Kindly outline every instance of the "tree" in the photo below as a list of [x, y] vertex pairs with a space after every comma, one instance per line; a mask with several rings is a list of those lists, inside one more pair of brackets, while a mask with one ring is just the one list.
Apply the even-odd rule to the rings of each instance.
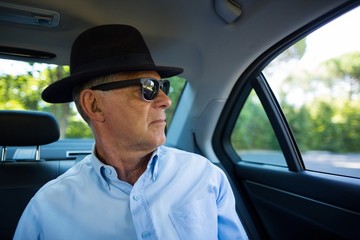
[[359, 129], [360, 127], [360, 106], [359, 102], [360, 74], [360, 52], [352, 52], [326, 61], [322, 63], [313, 71], [302, 69], [294, 69], [291, 74], [284, 78], [278, 91], [281, 105], [294, 134], [301, 151], [314, 150], [322, 150], [336, 152], [359, 152], [358, 142], [360, 141]]
[[256, 149], [261, 150], [279, 150], [280, 148], [267, 116], [262, 105], [256, 95], [254, 91], [252, 91], [245, 103], [236, 122], [234, 129], [231, 136], [231, 143], [235, 149], [244, 150], [252, 150]]
[[0, 103], [0, 108], [8, 110], [15, 109], [23, 110], [24, 109], [31, 109], [38, 110], [38, 102], [39, 94], [36, 92], [37, 88], [36, 81], [32, 75], [21, 75], [19, 76], [5, 75], [1, 76], [0, 87], [0, 93], [2, 97]]
[[[73, 117], [77, 114], [72, 109], [69, 103], [61, 104], [48, 104], [41, 100], [41, 93], [43, 89], [51, 83], [69, 75], [69, 67], [63, 66], [47, 65], [45, 69], [41, 70], [37, 69], [33, 63], [28, 63], [30, 69], [26, 74], [14, 75], [4, 75], [0, 76], [0, 93], [2, 97], [0, 101], [0, 109], [9, 110], [33, 110], [44, 111], [52, 113], [58, 121], [60, 128], [60, 138], [71, 137], [91, 137], [91, 133], [85, 122], [80, 119]], [[68, 126], [73, 125], [72, 128]]]
[[[68, 126], [69, 122], [69, 117], [71, 114], [70, 104], [68, 103], [63, 103], [59, 104], [54, 104], [48, 105], [48, 110], [54, 115], [57, 120], [59, 124], [60, 130], [60, 138], [65, 138], [66, 136], [66, 130]], [[45, 78], [44, 84], [46, 81], [46, 86], [52, 83], [69, 75], [69, 69], [68, 67], [60, 66], [53, 67], [49, 65], [45, 71], [43, 73], [45, 76], [44, 80]]]
[[349, 92], [349, 99], [351, 100], [354, 95], [358, 95], [360, 92], [360, 52], [351, 52], [329, 60], [324, 63], [330, 74], [330, 76], [338, 77], [338, 78], [346, 80], [349, 84], [350, 89]]

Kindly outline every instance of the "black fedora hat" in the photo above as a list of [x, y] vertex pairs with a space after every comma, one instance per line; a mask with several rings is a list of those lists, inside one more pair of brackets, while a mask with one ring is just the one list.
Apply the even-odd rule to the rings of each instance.
[[156, 66], [152, 58], [149, 50], [140, 32], [135, 28], [128, 25], [113, 24], [97, 26], [89, 29], [78, 36], [72, 46], [70, 62], [70, 76], [57, 81], [49, 85], [42, 93], [42, 99], [50, 103], [63, 103], [73, 101], [72, 92], [74, 87], [79, 84], [94, 78], [119, 72], [136, 71], [157, 71], [162, 78], [174, 76], [183, 72], [182, 68], [162, 66]]

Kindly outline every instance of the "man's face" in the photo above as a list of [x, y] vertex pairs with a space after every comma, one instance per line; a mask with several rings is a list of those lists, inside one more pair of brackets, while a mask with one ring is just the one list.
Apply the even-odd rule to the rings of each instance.
[[[102, 103], [104, 121], [102, 126], [109, 137], [121, 147], [135, 148], [139, 150], [153, 150], [164, 143], [166, 139], [165, 132], [166, 122], [165, 109], [171, 106], [171, 101], [167, 95], [161, 90], [153, 101], [149, 102], [145, 101], [141, 95], [141, 85], [135, 85], [128, 87], [106, 91], [97, 91], [101, 99]], [[127, 73], [118, 74], [113, 81], [119, 81], [140, 78], [152, 78], [160, 80], [159, 74], [154, 71], [145, 71], [147, 72]]]

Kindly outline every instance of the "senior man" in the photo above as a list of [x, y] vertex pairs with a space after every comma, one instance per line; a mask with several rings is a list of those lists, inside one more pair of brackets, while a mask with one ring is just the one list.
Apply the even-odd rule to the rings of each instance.
[[30, 201], [19, 222], [14, 239], [182, 239], [247, 239], [246, 233], [236, 214], [234, 196], [225, 174], [204, 157], [191, 153], [163, 146], [166, 140], [165, 131], [166, 122], [165, 111], [171, 104], [168, 95], [171, 82], [162, 79], [182, 73], [183, 69], [155, 65], [140, 31], [131, 26], [114, 24], [94, 27], [82, 33], [75, 41], [72, 48], [70, 64], [71, 75], [50, 85], [41, 93], [44, 100], [51, 103], [61, 103], [74, 101], [80, 114], [92, 129], [95, 140], [92, 153], [79, 163], [62, 175], [43, 186]]

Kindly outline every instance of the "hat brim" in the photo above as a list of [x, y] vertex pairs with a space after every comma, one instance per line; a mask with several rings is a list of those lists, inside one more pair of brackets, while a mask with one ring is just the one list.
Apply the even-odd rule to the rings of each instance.
[[121, 68], [100, 68], [74, 74], [50, 84], [42, 93], [42, 99], [47, 102], [52, 103], [64, 103], [73, 101], [73, 97], [72, 94], [74, 87], [82, 83], [98, 77], [116, 73], [118, 72], [141, 71], [157, 71], [161, 78], [165, 78], [175, 76], [183, 72], [182, 68], [162, 66], [147, 65], [145, 66], [137, 66], [133, 68], [129, 67], [125, 69]]

